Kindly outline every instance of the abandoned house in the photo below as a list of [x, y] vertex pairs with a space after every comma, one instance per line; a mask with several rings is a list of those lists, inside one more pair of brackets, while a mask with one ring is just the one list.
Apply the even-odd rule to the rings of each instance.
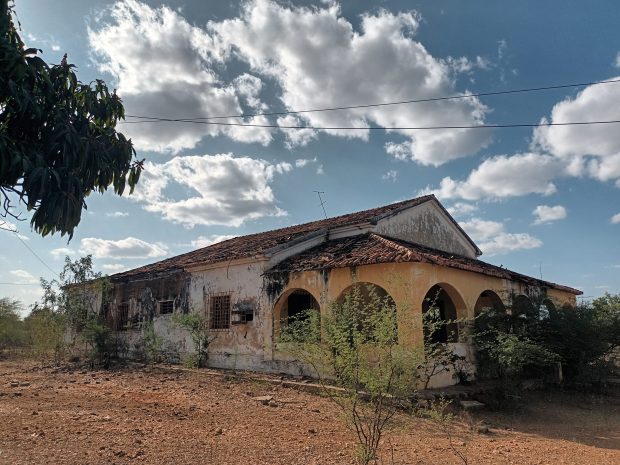
[[[574, 305], [579, 290], [523, 275], [479, 260], [480, 250], [434, 196], [430, 195], [364, 211], [227, 240], [204, 248], [111, 276], [112, 292], [105, 312], [107, 321], [125, 343], [129, 354], [138, 347], [142, 323], [152, 321], [155, 332], [163, 337], [163, 352], [170, 361], [179, 361], [194, 350], [189, 334], [174, 323], [174, 314], [196, 312], [204, 315], [206, 323], [215, 337], [209, 348], [208, 365], [217, 367], [300, 374], [299, 364], [278, 347], [278, 332], [287, 319], [303, 310], [312, 309], [324, 314], [331, 302], [337, 301], [355, 286], [372, 286], [380, 296], [391, 296], [398, 309], [398, 321], [420, 321], [429, 299], [433, 299], [445, 319], [470, 318], [489, 307], [509, 309], [516, 299], [536, 299], [550, 306]], [[438, 336], [474, 364], [474, 356], [463, 325]], [[398, 326], [399, 343], [422, 344], [423, 329], [404, 331]], [[451, 377], [444, 376], [433, 381], [432, 385], [439, 386], [455, 383]]]

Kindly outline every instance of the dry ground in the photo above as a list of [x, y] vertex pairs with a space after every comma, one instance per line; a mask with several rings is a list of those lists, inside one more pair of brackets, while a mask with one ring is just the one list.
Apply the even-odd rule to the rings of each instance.
[[[136, 367], [109, 371], [65, 371], [26, 362], [0, 362], [0, 464], [292, 464], [355, 464], [355, 440], [343, 426], [338, 409], [328, 400], [319, 396], [258, 381], [223, 378], [204, 371]], [[620, 398], [562, 394], [537, 393], [519, 409], [508, 412], [478, 412], [473, 421], [486, 421], [491, 427], [489, 435], [471, 432], [470, 423], [461, 420], [453, 425], [453, 442], [471, 464], [620, 464]], [[384, 443], [382, 464], [463, 464], [448, 447], [448, 441], [441, 429], [428, 421], [403, 417], [390, 436], [391, 447]], [[252, 397], [272, 395], [272, 404], [264, 405]]]

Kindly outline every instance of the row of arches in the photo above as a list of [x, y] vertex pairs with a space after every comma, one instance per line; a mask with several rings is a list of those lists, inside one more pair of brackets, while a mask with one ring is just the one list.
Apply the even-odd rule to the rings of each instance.
[[[426, 293], [421, 303], [423, 316], [432, 309], [443, 324], [434, 325], [432, 334], [426, 334], [432, 342], [449, 343], [459, 342], [463, 332], [464, 325], [456, 321], [470, 317], [465, 302], [457, 290], [448, 283], [439, 283], [432, 286]], [[555, 305], [548, 299], [544, 300], [542, 305], [536, 306], [532, 300], [525, 295], [511, 296], [508, 306], [495, 291], [488, 289], [480, 293], [473, 310], [474, 316], [491, 311], [497, 314], [507, 314], [511, 316], [511, 320], [517, 322], [531, 318], [539, 318], [542, 312], [555, 312]], [[321, 312], [321, 306], [313, 294], [304, 289], [296, 288], [290, 290], [281, 296], [274, 309], [274, 315], [278, 328], [292, 320], [302, 317], [308, 311]], [[353, 293], [367, 306], [370, 299], [378, 299], [384, 303], [383, 307], [396, 307], [394, 300], [384, 288], [372, 283], [355, 283], [342, 291], [336, 300], [337, 304], [341, 304]]]

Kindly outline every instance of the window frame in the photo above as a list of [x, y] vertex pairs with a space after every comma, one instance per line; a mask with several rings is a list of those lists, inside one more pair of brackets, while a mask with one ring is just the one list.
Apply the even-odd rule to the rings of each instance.
[[[230, 331], [232, 324], [232, 292], [219, 292], [217, 293], [211, 293], [206, 296], [207, 304], [208, 327], [209, 331], [217, 331], [221, 332], [226, 331]], [[223, 300], [227, 301], [227, 309], [219, 308], [215, 308], [217, 300]], [[217, 314], [214, 312], [220, 312]]]
[[129, 319], [130, 301], [124, 301], [117, 304], [116, 309], [116, 313], [114, 321], [114, 331], [127, 331], [129, 328]]
[[[166, 315], [173, 314], [175, 310], [175, 300], [173, 299], [168, 299], [164, 300], [159, 300], [158, 303], [158, 314], [161, 315]], [[170, 311], [162, 311], [162, 308], [163, 304], [169, 305], [168, 304], [170, 303], [172, 307]]]

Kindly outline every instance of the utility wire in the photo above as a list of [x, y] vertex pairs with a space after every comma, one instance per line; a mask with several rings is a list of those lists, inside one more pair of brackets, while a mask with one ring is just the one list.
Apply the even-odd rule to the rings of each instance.
[[40, 257], [20, 236], [18, 230], [7, 229], [5, 228], [0, 228], [3, 230], [14, 233], [18, 240], [35, 256], [40, 263], [44, 265], [47, 269], [51, 271], [54, 276], [59, 276], [59, 274], [55, 271], [45, 262]]
[[620, 120], [585, 121], [567, 122], [514, 123], [498, 124], [460, 125], [432, 126], [406, 126], [394, 127], [372, 126], [360, 127], [330, 126], [293, 125], [259, 124], [203, 121], [161, 118], [154, 117], [148, 120], [125, 122], [124, 124], [133, 124], [161, 122], [168, 122], [198, 124], [220, 126], [250, 127], [263, 128], [291, 129], [333, 130], [425, 130], [466, 129], [486, 129], [509, 128], [523, 128], [553, 126], [581, 126], [590, 125], [613, 124], [620, 123]]
[[[449, 100], [464, 99], [475, 97], [480, 97], [523, 93], [544, 91], [615, 83], [619, 83], [620, 79], [606, 80], [557, 85], [515, 89], [503, 91], [471, 93], [460, 95], [447, 96], [378, 103], [335, 107], [273, 112], [247, 113], [231, 115], [190, 118], [182, 118], [176, 119], [170, 118], [161, 118], [166, 121], [205, 121], [217, 119], [240, 118], [263, 116], [278, 116], [283, 115], [333, 111], [369, 108], [398, 105]], [[158, 120], [160, 119], [147, 116], [135, 115], [125, 115], [130, 118], [150, 120], [153, 119]]]

